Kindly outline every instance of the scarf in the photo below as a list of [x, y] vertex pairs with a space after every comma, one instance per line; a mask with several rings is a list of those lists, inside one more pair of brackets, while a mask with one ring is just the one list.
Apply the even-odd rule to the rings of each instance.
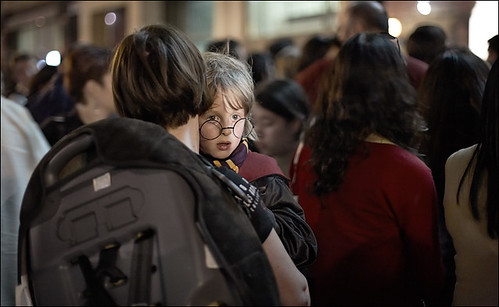
[[244, 137], [241, 142], [231, 154], [227, 159], [221, 160], [215, 158], [207, 154], [202, 153], [202, 155], [210, 161], [216, 166], [219, 167], [224, 166], [228, 167], [238, 173], [241, 166], [245, 160], [248, 154], [248, 145], [247, 141]]

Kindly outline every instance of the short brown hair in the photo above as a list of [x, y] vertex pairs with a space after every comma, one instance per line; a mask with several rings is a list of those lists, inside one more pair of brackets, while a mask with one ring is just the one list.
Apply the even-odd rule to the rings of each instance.
[[135, 33], [125, 37], [116, 50], [112, 65], [113, 92], [117, 111], [122, 116], [139, 119], [158, 124], [164, 127], [176, 128], [187, 123], [190, 117], [203, 113], [211, 106], [203, 98], [205, 87], [205, 66], [200, 52], [193, 42], [183, 33], [169, 25], [150, 25], [142, 28]]

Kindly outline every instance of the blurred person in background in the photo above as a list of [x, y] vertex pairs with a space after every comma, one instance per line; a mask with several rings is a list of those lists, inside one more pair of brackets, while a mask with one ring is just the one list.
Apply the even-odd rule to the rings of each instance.
[[478, 142], [471, 146], [457, 151], [448, 158], [445, 167], [445, 184], [444, 201], [445, 218], [448, 230], [452, 238], [456, 252], [455, 260], [456, 268], [456, 281], [452, 304], [456, 306], [498, 306], [498, 261], [499, 207], [499, 114], [498, 89], [499, 79], [498, 64], [497, 59], [491, 69], [485, 87], [480, 113]]
[[410, 35], [406, 43], [407, 52], [410, 56], [418, 59], [430, 64], [435, 57], [446, 49], [447, 45], [446, 40], [447, 40], [447, 36], [444, 30], [440, 26], [434, 25], [424, 25], [416, 28]]
[[389, 35], [377, 33], [358, 33], [345, 42], [334, 61], [333, 72], [328, 76], [319, 96], [315, 120], [305, 134], [305, 145], [295, 158], [296, 166], [291, 169], [292, 189], [304, 211], [308, 222], [316, 236], [319, 250], [316, 262], [310, 266], [312, 281], [310, 285], [313, 306], [422, 306], [440, 292], [443, 280], [443, 271], [438, 232], [438, 201], [430, 169], [422, 162], [417, 153], [418, 136], [425, 128], [424, 122], [418, 111], [417, 93], [408, 78], [404, 59]]
[[32, 78], [29, 86], [28, 99], [34, 95], [42, 95], [48, 91], [48, 90], [52, 89], [57, 78], [58, 70], [58, 66], [44, 65]]
[[297, 68], [298, 72], [302, 71], [310, 65], [316, 61], [320, 59], [325, 57], [330, 58], [334, 58], [342, 45], [336, 36], [326, 35], [317, 34], [309, 38], [304, 45], [301, 52], [301, 56], [298, 62], [298, 66]]
[[[382, 3], [378, 1], [352, 1], [343, 7], [338, 16], [338, 22], [337, 37], [342, 45], [351, 37], [357, 33], [363, 32], [380, 33], [388, 33], [388, 15]], [[307, 94], [309, 102], [314, 107], [323, 76], [329, 74], [335, 58], [325, 57], [315, 62], [295, 76], [295, 80], [303, 86]], [[404, 54], [404, 60], [410, 81], [414, 88], [418, 88], [423, 77], [428, 67], [427, 63]], [[398, 44], [398, 38], [393, 38], [394, 43]]]
[[302, 134], [307, 124], [308, 116], [310, 112], [306, 94], [300, 85], [291, 79], [275, 79], [263, 83], [256, 87], [255, 92], [256, 103], [253, 108], [251, 117], [255, 126], [255, 131], [258, 137], [255, 146], [258, 152], [268, 155], [274, 158], [285, 175], [289, 177], [289, 170], [292, 158], [301, 139]]
[[81, 125], [91, 123], [112, 116], [117, 116], [112, 93], [112, 83], [110, 71], [110, 64], [112, 59], [113, 53], [110, 49], [89, 44], [77, 44], [71, 48], [64, 60], [64, 85], [68, 94], [75, 103], [74, 108], [69, 112], [52, 116], [48, 118], [40, 125], [50, 144], [53, 145], [61, 138]]
[[34, 120], [40, 125], [49, 117], [66, 113], [70, 111], [74, 108], [74, 102], [69, 95], [64, 85], [64, 59], [66, 56], [64, 54], [62, 64], [54, 68], [46, 64], [33, 78], [31, 86], [32, 86], [26, 105]]
[[294, 78], [294, 77], [298, 71], [298, 62], [301, 56], [301, 50], [292, 39], [288, 38], [281, 38], [276, 40], [272, 41], [268, 47], [268, 51], [271, 53], [274, 63], [276, 71], [276, 77], [281, 78]]
[[270, 53], [265, 51], [263, 52], [255, 52], [249, 55], [247, 63], [251, 66], [251, 70], [254, 83], [255, 87], [259, 84], [268, 80], [276, 79], [277, 74], [273, 59]]
[[427, 123], [428, 127], [421, 145], [420, 152], [424, 154], [423, 159], [431, 170], [437, 192], [439, 204], [439, 216], [440, 240], [446, 274], [446, 283], [442, 294], [435, 304], [441, 306], [451, 306], [455, 281], [455, 267], [454, 256], [455, 252], [452, 240], [447, 231], [442, 201], [443, 201], [445, 180], [445, 163], [450, 155], [460, 149], [471, 146], [479, 141], [480, 129], [480, 110], [483, 92], [489, 71], [488, 65], [466, 47], [450, 47], [433, 60], [421, 85], [419, 93], [419, 99], [420, 109]]
[[227, 53], [239, 60], [244, 62], [248, 60], [248, 55], [246, 49], [242, 43], [238, 40], [230, 38], [215, 40], [210, 41], [206, 46], [205, 51], [209, 52], [222, 53]]
[[29, 88], [32, 77], [38, 72], [36, 56], [26, 53], [18, 53], [13, 56], [8, 63], [8, 67], [5, 78], [5, 96], [10, 99], [22, 105], [26, 104], [29, 93]]
[[17, 250], [20, 210], [26, 187], [33, 171], [40, 160], [48, 151], [50, 147], [39, 126], [33, 119], [29, 111], [22, 105], [1, 95], [1, 101], [1, 259], [1, 306], [15, 306], [15, 288], [18, 282], [17, 269]]

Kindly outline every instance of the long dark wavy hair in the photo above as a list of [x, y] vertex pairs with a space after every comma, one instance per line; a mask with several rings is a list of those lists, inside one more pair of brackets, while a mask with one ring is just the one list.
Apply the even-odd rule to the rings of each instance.
[[424, 128], [424, 123], [417, 110], [416, 92], [409, 81], [404, 59], [392, 37], [386, 34], [368, 33], [359, 33], [348, 40], [339, 52], [328, 80], [322, 83], [317, 106], [315, 122], [306, 134], [306, 142], [312, 149], [311, 164], [318, 176], [314, 186], [314, 192], [319, 195], [336, 190], [341, 184], [351, 156], [366, 137], [373, 133], [383, 136], [399, 146], [416, 154], [418, 135]]
[[427, 165], [431, 169], [440, 204], [443, 200], [445, 180], [444, 176], [446, 160], [451, 154], [460, 149], [465, 148], [477, 143], [479, 139], [480, 113], [483, 92], [489, 71], [486, 62], [474, 54], [467, 47], [450, 47], [444, 52], [437, 56], [430, 65], [419, 90], [419, 97], [420, 111], [427, 123], [428, 129], [421, 147], [421, 152], [425, 155], [424, 160]]
[[499, 146], [499, 117], [498, 84], [499, 80], [498, 61], [496, 60], [490, 71], [484, 91], [480, 115], [480, 134], [479, 141], [471, 159], [461, 179], [456, 197], [459, 204], [459, 193], [466, 176], [472, 176], [471, 188], [469, 194], [471, 211], [473, 216], [476, 220], [480, 220], [478, 205], [478, 197], [479, 191], [482, 186], [486, 186], [487, 192], [487, 196], [485, 206], [486, 210], [487, 226], [488, 235], [492, 238], [497, 238], [499, 233]]

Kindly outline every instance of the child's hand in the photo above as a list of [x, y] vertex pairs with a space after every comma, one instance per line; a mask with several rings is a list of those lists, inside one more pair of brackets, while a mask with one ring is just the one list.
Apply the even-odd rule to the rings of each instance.
[[257, 188], [249, 183], [247, 180], [227, 167], [222, 166], [216, 169], [222, 174], [215, 174], [232, 189], [237, 200], [250, 219], [262, 243], [266, 239], [272, 229], [275, 222], [272, 212], [266, 208], [266, 206], [262, 203], [260, 195]]

